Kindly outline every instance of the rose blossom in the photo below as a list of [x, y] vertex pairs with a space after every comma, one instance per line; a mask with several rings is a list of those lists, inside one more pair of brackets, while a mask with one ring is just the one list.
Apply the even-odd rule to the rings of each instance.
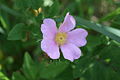
[[57, 29], [56, 24], [56, 22], [52, 19], [48, 18], [43, 20], [43, 24], [41, 26], [41, 30], [43, 34], [43, 40], [41, 42], [41, 47], [44, 52], [46, 52], [49, 57], [53, 59], [58, 59], [60, 56], [60, 50], [58, 49], [61, 49], [64, 58], [69, 60], [73, 62], [76, 59], [80, 58], [81, 54], [81, 51], [79, 47], [85, 46], [87, 42], [86, 39], [87, 35], [88, 35], [87, 31], [81, 28], [76, 28], [78, 29], [72, 30], [75, 28], [76, 22], [73, 16], [72, 16], [68, 13], [67, 13], [63, 22], [60, 26], [59, 29]]

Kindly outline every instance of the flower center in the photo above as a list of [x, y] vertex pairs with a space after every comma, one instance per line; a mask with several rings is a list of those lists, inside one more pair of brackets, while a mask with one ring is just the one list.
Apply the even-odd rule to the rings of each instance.
[[66, 42], [67, 36], [68, 35], [64, 32], [58, 32], [55, 37], [55, 40], [58, 45], [62, 45]]

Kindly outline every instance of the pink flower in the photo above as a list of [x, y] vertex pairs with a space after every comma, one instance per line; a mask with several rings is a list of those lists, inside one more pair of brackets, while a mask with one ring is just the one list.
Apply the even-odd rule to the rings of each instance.
[[61, 49], [64, 58], [69, 60], [73, 62], [74, 60], [79, 58], [81, 55], [81, 50], [78, 48], [83, 46], [86, 45], [87, 41], [86, 40], [86, 36], [88, 35], [87, 31], [81, 28], [73, 30], [75, 28], [76, 22], [73, 16], [71, 16], [68, 12], [65, 17], [64, 22], [60, 25], [59, 29], [57, 29], [56, 24], [56, 23], [53, 19], [47, 18], [49, 19], [45, 19], [44, 18], [43, 23], [41, 26], [41, 30], [43, 34], [43, 40], [41, 42], [41, 47], [44, 52], [46, 52], [49, 57], [53, 59], [58, 59], [60, 56], [60, 50], [58, 49]]

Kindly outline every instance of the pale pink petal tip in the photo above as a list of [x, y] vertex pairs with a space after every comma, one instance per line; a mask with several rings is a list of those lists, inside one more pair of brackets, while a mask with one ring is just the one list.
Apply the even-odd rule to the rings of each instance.
[[[53, 39], [55, 35], [57, 32], [56, 22], [52, 19], [46, 18], [48, 19], [45, 19], [43, 20], [43, 24], [41, 26], [41, 30], [43, 34], [43, 38], [45, 37], [49, 38], [48, 37], [51, 39]], [[52, 38], [50, 38], [50, 37], [51, 37]]]
[[61, 45], [61, 50], [63, 54], [64, 58], [70, 60], [72, 62], [76, 59], [80, 58], [81, 54], [81, 50], [76, 46], [73, 44], [69, 43], [67, 44], [66, 44], [62, 46]]
[[68, 43], [72, 43], [76, 45], [77, 47], [81, 47], [86, 45], [87, 41], [86, 42], [86, 38], [88, 34], [88, 33], [85, 29], [79, 28], [80, 29], [76, 29], [72, 31], [68, 32]]
[[76, 22], [73, 16], [70, 15], [69, 12], [68, 12], [65, 17], [65, 18], [63, 22], [60, 26], [59, 31], [62, 32], [66, 32], [70, 31], [75, 28]]
[[41, 49], [45, 52], [46, 52], [47, 55], [52, 59], [58, 59], [60, 56], [59, 48], [57, 44], [56, 46], [56, 43], [54, 41], [47, 39], [43, 39], [41, 42]]

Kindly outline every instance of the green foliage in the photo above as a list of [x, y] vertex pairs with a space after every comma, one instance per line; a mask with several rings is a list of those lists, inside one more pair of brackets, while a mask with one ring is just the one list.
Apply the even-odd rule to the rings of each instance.
[[1, 71], [0, 73], [0, 80], [9, 80]]
[[22, 69], [24, 74], [28, 80], [31, 79], [33, 80], [36, 79], [38, 71], [35, 64], [34, 63], [28, 53], [26, 53], [24, 58], [23, 69]]
[[59, 0], [55, 0], [54, 4], [50, 7], [49, 14], [52, 14], [47, 16], [53, 17], [55, 14], [57, 16], [60, 11], [59, 12], [60, 8], [60, 5], [58, 1]]
[[36, 1], [32, 0], [21, 0], [23, 1], [19, 0], [15, 0], [15, 5], [14, 5], [16, 9], [25, 10], [29, 8], [33, 8], [34, 9], [38, 8], [42, 6], [42, 2], [41, 4], [42, 0], [34, 0]]
[[[120, 47], [116, 46], [115, 43], [110, 43], [109, 45], [105, 47], [101, 50], [99, 49], [98, 53], [95, 55], [91, 57], [89, 56], [87, 56], [81, 59], [80, 62], [79, 61], [76, 65], [76, 67], [74, 71], [74, 76], [75, 78], [80, 77], [84, 78], [84, 80], [89, 80], [87, 79], [92, 80], [112, 80], [114, 79], [119, 80], [120, 78], [119, 76], [120, 72], [120, 68], [119, 70], [120, 65], [119, 61], [117, 57], [120, 56], [119, 51], [120, 53], [119, 49], [120, 51]], [[92, 52], [95, 53], [96, 53], [96, 51]]]
[[26, 80], [24, 76], [19, 73], [21, 72], [14, 72], [13, 75], [12, 79], [15, 80]]
[[[28, 53], [25, 53], [23, 66], [21, 70], [23, 71], [21, 72], [18, 71], [14, 73], [12, 79], [15, 80], [22, 80], [20, 79], [25, 80], [34, 80], [45, 79], [49, 79], [54, 80], [52, 79], [56, 79], [60, 80], [58, 79], [62, 77], [59, 77], [59, 75], [64, 76], [65, 75], [67, 76], [68, 76], [70, 75], [66, 75], [67, 74], [63, 72], [70, 71], [68, 70], [70, 69], [66, 69], [70, 67], [68, 62], [60, 62], [62, 61], [58, 62], [54, 62], [48, 63], [44, 62], [40, 63], [37, 62], [32, 60], [32, 59]], [[68, 78], [70, 77], [66, 78], [64, 79], [70, 79]], [[64, 75], [63, 75], [63, 73], [64, 73]], [[72, 74], [71, 72], [70, 74]]]
[[13, 29], [9, 32], [8, 36], [8, 40], [20, 40], [24, 38], [25, 38], [26, 32], [25, 34], [26, 28], [26, 26], [22, 23], [18, 23], [20, 24], [16, 24]]
[[[0, 0], [0, 80], [56, 80], [120, 80], [120, 44], [120, 4], [118, 0], [7, 0], [9, 1], [4, 0]], [[43, 19], [47, 18], [51, 18], [56, 20], [58, 28], [62, 21], [63, 22], [64, 17], [67, 12], [70, 12], [71, 15], [75, 16], [76, 22], [76, 27], [79, 28], [84, 28], [88, 31], [87, 44], [86, 46], [80, 48], [82, 52], [82, 56], [77, 60], [73, 61], [75, 62], [70, 62], [64, 59], [62, 55], [61, 55], [60, 59], [56, 60], [52, 60], [42, 51], [40, 47], [40, 43], [42, 39], [42, 34], [40, 30], [41, 26], [39, 26], [43, 23]], [[39, 15], [35, 16], [35, 10], [39, 10], [37, 9], [41, 8], [41, 12], [37, 13]]]
[[[60, 62], [56, 63], [48, 64], [47, 67], [44, 63], [42, 68], [44, 69], [41, 69], [41, 75], [40, 76], [45, 79], [45, 78], [48, 79], [54, 78], [67, 68], [68, 68], [68, 64], [63, 62]], [[49, 72], [48, 73], [48, 71], [49, 71]]]
[[110, 27], [106, 26], [96, 23], [85, 20], [77, 17], [76, 19], [77, 21], [77, 25], [81, 25], [92, 29], [105, 35], [119, 42], [120, 42], [120, 30]]
[[104, 17], [99, 20], [100, 22], [107, 21], [112, 19], [116, 16], [120, 14], [120, 8], [117, 8], [116, 10], [108, 14]]

